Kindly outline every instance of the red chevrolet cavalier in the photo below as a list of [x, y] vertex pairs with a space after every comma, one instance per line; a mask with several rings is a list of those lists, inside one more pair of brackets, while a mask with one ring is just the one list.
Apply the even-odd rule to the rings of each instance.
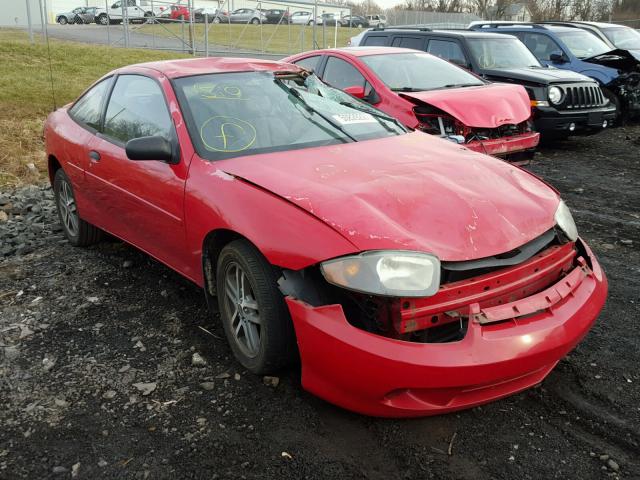
[[290, 64], [246, 59], [200, 59], [150, 63], [122, 68], [103, 77], [72, 104], [51, 113], [45, 125], [46, 150], [61, 223], [71, 244], [81, 246], [95, 243], [105, 231], [141, 249], [202, 287], [212, 311], [218, 311], [231, 348], [241, 365], [258, 374], [271, 372], [300, 357], [304, 388], [344, 408], [379, 416], [421, 416], [461, 409], [500, 398], [539, 383], [557, 363], [586, 334], [605, 302], [608, 283], [594, 255], [579, 237], [571, 214], [555, 190], [525, 171], [498, 160], [418, 131], [410, 133], [396, 120]]
[[364, 100], [401, 121], [408, 127], [453, 140], [475, 151], [497, 156], [507, 156], [513, 158], [533, 151], [539, 142], [539, 134], [532, 131], [530, 98], [522, 85], [490, 83], [461, 68], [433, 55], [404, 48], [380, 47], [353, 47], [311, 51], [292, 56], [284, 60], [311, 69], [326, 83]]

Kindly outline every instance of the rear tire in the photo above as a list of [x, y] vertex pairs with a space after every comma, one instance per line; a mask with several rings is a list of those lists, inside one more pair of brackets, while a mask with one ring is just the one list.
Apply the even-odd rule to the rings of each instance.
[[57, 170], [54, 179], [54, 193], [58, 214], [63, 231], [66, 237], [72, 245], [80, 247], [87, 246], [97, 243], [101, 238], [102, 234], [101, 230], [85, 221], [80, 217], [71, 183], [65, 172], [61, 168]]
[[223, 248], [218, 258], [216, 272], [216, 289], [220, 316], [229, 344], [237, 360], [246, 368], [256, 374], [271, 373], [291, 363], [297, 357], [297, 349], [293, 324], [283, 296], [277, 287], [278, 272], [251, 243], [242, 239], [233, 241]]
[[110, 24], [110, 22], [108, 16], [105, 14], [101, 14], [97, 17], [96, 22], [99, 24], [103, 26], [106, 26]]
[[216, 16], [215, 18], [214, 16], [213, 22], [214, 24], [218, 24], [222, 22], [221, 21], [220, 17]]
[[260, 20], [258, 18], [254, 18], [251, 20], [251, 24], [255, 25], [259, 25], [260, 24]]

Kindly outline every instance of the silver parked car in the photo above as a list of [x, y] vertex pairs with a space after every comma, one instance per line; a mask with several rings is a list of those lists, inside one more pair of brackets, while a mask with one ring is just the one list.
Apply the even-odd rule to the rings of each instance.
[[312, 12], [308, 11], [297, 11], [290, 14], [289, 21], [291, 24], [306, 25], [313, 25], [313, 17]]
[[230, 23], [250, 23], [255, 24], [266, 23], [267, 20], [265, 14], [261, 10], [255, 9], [246, 8], [242, 8], [234, 11], [229, 15]]
[[86, 24], [95, 22], [97, 7], [77, 7], [71, 11], [62, 13], [56, 15], [56, 22], [62, 25], [71, 24]]

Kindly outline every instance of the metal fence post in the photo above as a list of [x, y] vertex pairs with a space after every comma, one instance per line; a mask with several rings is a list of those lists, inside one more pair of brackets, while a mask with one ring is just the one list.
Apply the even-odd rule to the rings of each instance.
[[317, 0], [314, 0], [313, 16], [312, 21], [312, 37], [313, 35], [312, 44], [312, 49], [318, 48], [317, 47], [316, 27], [317, 9]]
[[105, 0], [105, 10], [107, 17], [107, 26], [106, 24], [107, 32], [107, 37], [108, 45], [111, 45], [110, 34], [110, 26], [111, 22], [110, 18], [108, 14], [109, 14], [108, 4], [108, 0]]
[[301, 47], [300, 52], [306, 51], [305, 50], [305, 36], [306, 26], [308, 26], [304, 24], [302, 25], [301, 26]]
[[290, 9], [288, 5], [287, 7], [287, 14], [288, 42], [288, 55], [291, 55], [291, 24]]
[[42, 0], [38, 0], [40, 17], [41, 21], [42, 33], [43, 39], [46, 43], [47, 39], [47, 31], [45, 27], [45, 23], [43, 9]]
[[196, 43], [194, 25], [194, 4], [193, 0], [188, 0], [189, 22], [189, 30], [191, 53], [196, 57]]
[[34, 44], [34, 37], [32, 19], [31, 15], [30, 0], [26, 0], [26, 12], [27, 16], [28, 26], [29, 39], [31, 44]]
[[125, 0], [121, 2], [122, 19], [122, 23], [124, 31], [124, 38], [125, 48], [129, 48], [128, 24], [128, 10], [127, 1]]
[[152, 17], [151, 22], [152, 28], [151, 26], [152, 34], [152, 45], [155, 50], [156, 47], [156, 40], [155, 35], [156, 29], [155, 25], [156, 25], [155, 11], [154, 4], [154, 0], [151, 0], [151, 7]]
[[180, 22], [181, 26], [181, 30], [182, 48], [182, 52], [184, 53], [186, 52], [185, 33], [184, 23], [184, 19], [183, 18]]
[[205, 12], [204, 17], [204, 36], [205, 50], [204, 48], [205, 53], [205, 57], [209, 57], [209, 40], [208, 36], [209, 30], [208, 32], [209, 26], [208, 13]]

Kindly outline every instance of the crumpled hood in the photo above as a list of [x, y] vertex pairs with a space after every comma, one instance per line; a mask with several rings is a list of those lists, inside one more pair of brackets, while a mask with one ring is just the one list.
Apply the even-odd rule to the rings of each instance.
[[554, 68], [515, 68], [503, 69], [483, 70], [484, 74], [491, 78], [504, 78], [546, 85], [554, 83], [560, 83], [583, 82], [593, 81], [591, 78], [576, 72]]
[[484, 128], [495, 128], [505, 124], [517, 124], [527, 120], [531, 115], [530, 99], [525, 89], [521, 85], [498, 84], [489, 84], [476, 87], [468, 87], [417, 92], [403, 92], [399, 95], [415, 103], [426, 103], [442, 110], [456, 118], [469, 127]]
[[[553, 227], [555, 211], [559, 201], [556, 192], [535, 177], [505, 162], [472, 151], [448, 141], [419, 132], [399, 136], [354, 143], [242, 157], [215, 162], [219, 169], [268, 190], [305, 210], [333, 228], [360, 250], [401, 249], [430, 252], [447, 261], [470, 260], [504, 253], [522, 245]], [[268, 215], [267, 211], [255, 215]]]
[[582, 60], [586, 62], [605, 66], [607, 67], [616, 69], [622, 72], [626, 72], [639, 71], [640, 67], [640, 61], [632, 54], [628, 50], [618, 49], [614, 50]]

